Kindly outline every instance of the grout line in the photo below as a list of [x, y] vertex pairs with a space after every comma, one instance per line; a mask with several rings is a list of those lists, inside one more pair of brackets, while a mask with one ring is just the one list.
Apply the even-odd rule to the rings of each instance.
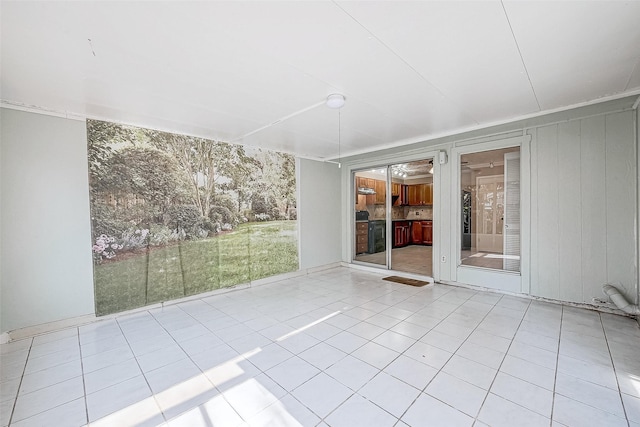
[[[486, 402], [487, 397], [488, 397], [495, 382], [495, 380], [505, 360], [518, 332], [523, 322], [525, 317], [531, 306], [531, 302], [530, 301], [525, 311], [512, 338], [510, 339], [510, 343], [508, 347], [504, 353], [504, 355], [498, 367], [491, 383], [487, 389], [486, 393], [479, 410], [475, 418], [476, 422], [477, 421], [483, 422], [477, 419], [479, 415]], [[494, 309], [498, 303], [505, 296], [502, 296], [498, 302], [494, 306]], [[516, 402], [511, 402], [517, 405], [524, 408], [524, 407]], [[536, 413], [528, 408], [525, 408], [530, 411]]]
[[561, 307], [561, 314], [560, 327], [558, 339], [558, 346], [556, 356], [556, 365], [554, 377], [554, 383], [552, 393], [552, 397], [551, 414], [550, 419], [553, 424], [553, 418], [555, 407], [556, 391], [557, 377], [559, 369], [558, 369], [560, 350], [561, 340], [563, 327], [564, 317], [564, 310], [565, 308], [563, 304]]
[[[150, 391], [158, 409], [160, 410], [160, 413], [165, 422], [168, 421], [159, 403], [156, 398], [156, 396], [147, 379], [144, 371], [140, 365], [137, 356], [131, 347], [129, 340], [126, 335], [119, 322], [118, 319], [115, 319], [118, 326], [128, 346], [130, 351], [132, 352], [133, 358], [135, 360], [136, 364], [140, 370], [140, 372], [144, 379]], [[159, 324], [159, 323], [151, 313], [150, 311], [147, 311], [148, 314]], [[117, 384], [125, 382], [123, 381]]]
[[611, 361], [616, 381], [616, 384], [618, 388], [618, 394], [620, 398], [620, 402], [622, 406], [624, 415], [628, 426], [630, 426], [630, 421], [627, 413], [627, 409], [625, 406], [624, 401], [622, 397], [622, 392], [620, 388], [619, 380], [617, 375], [616, 368], [613, 356], [607, 335], [606, 329], [604, 326], [604, 322], [602, 321], [602, 317], [600, 313], [598, 313], [598, 317], [604, 334], [605, 340]]
[[20, 388], [22, 387], [22, 383], [26, 371], [26, 367], [29, 360], [30, 354], [33, 347], [33, 338], [30, 338], [31, 340], [25, 361], [22, 373], [16, 393], [15, 399], [12, 406], [11, 410], [11, 414], [9, 418], [8, 427], [12, 424], [14, 414], [16, 405], [20, 394]]
[[83, 388], [83, 397], [85, 409], [85, 419], [88, 426], [89, 420], [88, 408], [87, 397], [87, 393], [85, 377], [83, 358], [82, 351], [82, 346], [80, 336], [80, 329], [78, 326], [77, 331], [78, 345], [79, 349], [80, 357], [81, 372]]

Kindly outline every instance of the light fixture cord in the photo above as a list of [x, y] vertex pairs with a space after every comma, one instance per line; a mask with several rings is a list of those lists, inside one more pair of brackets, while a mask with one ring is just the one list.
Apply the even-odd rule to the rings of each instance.
[[341, 120], [341, 113], [339, 109], [338, 111], [338, 120], [339, 124], [338, 129], [338, 141], [339, 145], [338, 150], [338, 167], [341, 168]]

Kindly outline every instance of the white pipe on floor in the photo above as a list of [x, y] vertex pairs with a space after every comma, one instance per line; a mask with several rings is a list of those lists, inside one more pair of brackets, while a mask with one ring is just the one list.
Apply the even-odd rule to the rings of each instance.
[[613, 303], [621, 310], [628, 314], [635, 315], [640, 315], [640, 309], [638, 305], [630, 304], [617, 288], [609, 284], [605, 284], [602, 288], [604, 294], [608, 296]]

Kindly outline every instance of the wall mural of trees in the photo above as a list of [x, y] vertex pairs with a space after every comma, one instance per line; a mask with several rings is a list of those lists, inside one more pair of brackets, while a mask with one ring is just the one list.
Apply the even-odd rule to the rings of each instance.
[[298, 269], [296, 201], [295, 159], [290, 155], [238, 145], [99, 121], [87, 120], [91, 204], [96, 314], [102, 315], [235, 285]]

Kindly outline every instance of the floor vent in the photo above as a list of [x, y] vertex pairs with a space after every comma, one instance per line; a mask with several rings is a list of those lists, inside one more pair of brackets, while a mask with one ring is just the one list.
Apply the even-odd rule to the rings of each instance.
[[430, 282], [418, 280], [417, 279], [405, 278], [398, 276], [389, 276], [382, 279], [384, 280], [399, 283], [417, 287], [420, 287], [431, 284]]

